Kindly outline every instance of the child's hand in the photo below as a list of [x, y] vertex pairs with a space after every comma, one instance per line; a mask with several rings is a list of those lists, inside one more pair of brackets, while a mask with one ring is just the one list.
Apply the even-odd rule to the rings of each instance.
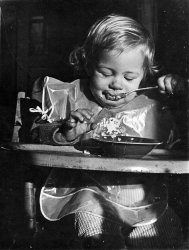
[[161, 93], [164, 94], [185, 94], [186, 90], [186, 87], [185, 80], [181, 77], [177, 75], [168, 74], [168, 75], [161, 76], [158, 80], [158, 85]]
[[75, 111], [71, 111], [69, 119], [66, 120], [64, 130], [64, 136], [65, 136], [67, 141], [72, 141], [76, 139], [79, 136], [91, 130], [95, 129], [96, 125], [94, 124], [93, 123], [93, 112], [87, 109], [79, 109]]

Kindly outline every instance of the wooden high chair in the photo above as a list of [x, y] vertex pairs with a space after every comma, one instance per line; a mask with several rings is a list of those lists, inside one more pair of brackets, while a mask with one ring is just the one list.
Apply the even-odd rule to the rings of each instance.
[[[35, 194], [36, 190], [33, 182], [25, 182], [25, 187], [24, 191], [25, 197], [24, 202], [26, 215], [28, 218], [28, 228], [32, 230], [35, 230], [36, 226], [36, 207]], [[25, 92], [18, 92], [17, 98], [16, 109], [14, 126], [13, 131], [12, 140], [13, 144], [14, 142], [18, 143], [20, 141], [19, 138], [19, 131], [22, 125], [21, 112], [21, 105], [20, 100], [21, 98], [25, 98]]]
[[[184, 152], [176, 151], [171, 152], [170, 150], [156, 149], [150, 154], [145, 158], [141, 160], [135, 159], [129, 159], [103, 158], [95, 156], [91, 157], [87, 155], [82, 155], [82, 153], [71, 147], [65, 147], [61, 150], [61, 154], [56, 154], [59, 148], [57, 146], [54, 150], [53, 146], [49, 146], [51, 153], [48, 151], [44, 145], [36, 145], [36, 148], [41, 149], [37, 152], [33, 152], [32, 164], [33, 164], [39, 167], [42, 166], [47, 166], [48, 168], [53, 166], [61, 168], [70, 168], [82, 170], [103, 171], [108, 171], [141, 173], [162, 174], [168, 175], [179, 174], [188, 174], [189, 170], [188, 165], [189, 161], [186, 157]], [[28, 229], [34, 232], [34, 235], [38, 230], [38, 224], [36, 216], [37, 209], [36, 208], [36, 188], [34, 182], [26, 181], [25, 184], [25, 210], [27, 217], [27, 221]], [[15, 120], [15, 124], [13, 133], [12, 142], [19, 142], [19, 131], [22, 125], [20, 99], [25, 97], [25, 92], [19, 92], [18, 94], [16, 111]]]
[[[39, 189], [37, 184], [35, 180], [34, 181], [30, 180], [28, 182], [28, 178], [24, 180], [24, 209], [26, 220], [26, 230], [28, 230], [30, 235], [29, 238], [27, 235], [26, 237], [28, 241], [27, 246], [28, 244], [30, 249], [31, 248], [38, 249], [38, 245], [42, 244], [40, 239], [46, 236], [42, 236], [47, 233], [48, 229], [47, 229], [43, 219], [39, 211], [39, 204], [38, 200], [39, 196]], [[18, 92], [17, 97], [17, 102], [16, 106], [15, 119], [13, 131], [11, 143], [12, 144], [23, 145], [21, 144], [27, 145], [21, 140], [20, 139], [20, 129], [21, 131], [23, 125], [22, 112], [22, 100], [20, 99], [28, 99], [25, 94], [25, 92]], [[29, 170], [29, 172], [33, 170], [35, 166], [31, 165], [31, 170], [28, 168], [28, 164], [24, 165], [24, 162], [23, 164], [23, 171]], [[45, 174], [49, 173], [50, 168], [43, 168], [42, 174]], [[37, 167], [40, 174], [41, 173], [39, 164]], [[27, 144], [33, 146], [31, 147], [35, 147], [35, 144]], [[26, 236], [22, 235], [17, 238], [24, 237]], [[16, 242], [18, 240], [16, 239], [12, 240]], [[44, 145], [40, 145], [41, 147], [46, 146]], [[48, 171], [46, 172], [44, 171], [48, 169]], [[49, 239], [45, 239], [46, 242]], [[30, 159], [27, 160], [30, 161]]]

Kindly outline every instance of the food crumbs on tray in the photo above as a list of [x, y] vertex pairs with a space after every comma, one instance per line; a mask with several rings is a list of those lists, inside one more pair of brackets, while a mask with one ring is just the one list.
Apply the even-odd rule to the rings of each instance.
[[90, 155], [90, 152], [88, 150], [84, 150], [83, 153], [87, 155]]

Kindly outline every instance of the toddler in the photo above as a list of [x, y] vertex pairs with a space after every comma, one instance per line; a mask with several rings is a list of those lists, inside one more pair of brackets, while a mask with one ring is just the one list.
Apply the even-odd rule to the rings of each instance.
[[[101, 136], [106, 124], [113, 119], [120, 126], [118, 130], [122, 135], [151, 138], [163, 141], [165, 146], [172, 144], [176, 138], [175, 126], [170, 112], [166, 104], [169, 96], [179, 93], [182, 89], [182, 81], [171, 75], [162, 76], [155, 82], [155, 76], [157, 69], [154, 64], [154, 42], [148, 31], [139, 23], [128, 17], [112, 14], [100, 19], [92, 26], [82, 47], [77, 48], [70, 56], [70, 62], [80, 74], [86, 73], [86, 79], [78, 79], [71, 83], [65, 83], [50, 77], [45, 78], [43, 84], [43, 95], [35, 94], [38, 87], [39, 81], [35, 82], [33, 97], [42, 103], [43, 119], [47, 118], [47, 123], [41, 125], [51, 125], [46, 132], [46, 143], [56, 145], [78, 145], [90, 143], [90, 137]], [[111, 172], [83, 171], [55, 169], [50, 175], [45, 185], [41, 190], [40, 201], [41, 212], [48, 221], [60, 221], [66, 216], [74, 215], [73, 227], [77, 236], [81, 241], [82, 249], [121, 249], [134, 248], [138, 249], [177, 248], [182, 242], [182, 230], [179, 219], [173, 210], [168, 205], [167, 189], [161, 178], [153, 175]], [[157, 85], [158, 89], [140, 92], [133, 92], [126, 96], [121, 94], [144, 87]], [[37, 130], [40, 126], [36, 123], [33, 128], [33, 139], [38, 138]]]

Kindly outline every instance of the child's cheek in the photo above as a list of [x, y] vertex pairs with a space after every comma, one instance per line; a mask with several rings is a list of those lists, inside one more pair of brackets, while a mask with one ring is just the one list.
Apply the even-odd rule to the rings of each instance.
[[106, 80], [99, 77], [94, 77], [92, 81], [91, 82], [90, 87], [91, 85], [91, 88], [98, 90], [102, 90], [107, 89], [108, 83]]

